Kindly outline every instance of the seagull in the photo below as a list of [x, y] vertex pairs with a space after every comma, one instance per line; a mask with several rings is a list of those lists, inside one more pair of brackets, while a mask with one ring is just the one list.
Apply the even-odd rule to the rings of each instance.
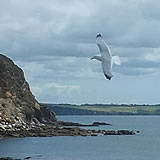
[[108, 80], [112, 80], [111, 79], [113, 76], [111, 72], [113, 63], [118, 64], [116, 65], [120, 65], [121, 64], [121, 60], [120, 60], [119, 56], [112, 56], [111, 51], [109, 47], [103, 39], [102, 35], [100, 34], [99, 33], [96, 37], [96, 42], [100, 51], [101, 55], [102, 56], [94, 56], [90, 59], [92, 60], [95, 59], [99, 61], [101, 61], [102, 65], [102, 68], [105, 76]]

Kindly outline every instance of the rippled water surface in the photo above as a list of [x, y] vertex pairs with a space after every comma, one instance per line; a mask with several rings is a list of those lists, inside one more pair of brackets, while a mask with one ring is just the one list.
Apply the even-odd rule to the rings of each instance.
[[132, 136], [109, 136], [87, 137], [60, 137], [30, 138], [18, 138], [12, 139], [0, 140], [0, 157], [4, 156], [8, 156], [18, 158], [24, 158], [30, 156], [30, 159], [53, 160], [159, 160], [160, 154], [160, 116], [60, 116], [57, 118], [61, 120], [72, 121], [82, 123], [91, 123], [95, 121], [112, 123], [112, 126], [105, 126], [97, 127], [97, 129], [121, 129], [140, 130], [139, 134]]

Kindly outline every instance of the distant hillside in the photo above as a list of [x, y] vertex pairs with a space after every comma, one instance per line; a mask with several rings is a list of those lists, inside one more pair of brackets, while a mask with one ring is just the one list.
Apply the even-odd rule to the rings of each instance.
[[62, 104], [42, 104], [48, 107], [58, 115], [160, 115], [160, 104], [156, 105], [142, 105], [132, 104], [128, 105], [124, 104], [119, 105], [115, 104], [86, 104], [80, 105]]

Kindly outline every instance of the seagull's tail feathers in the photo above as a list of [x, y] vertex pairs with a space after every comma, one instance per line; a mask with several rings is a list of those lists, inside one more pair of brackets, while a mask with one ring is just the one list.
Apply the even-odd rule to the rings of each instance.
[[118, 65], [121, 65], [121, 60], [119, 56], [113, 56], [112, 58], [112, 62]]

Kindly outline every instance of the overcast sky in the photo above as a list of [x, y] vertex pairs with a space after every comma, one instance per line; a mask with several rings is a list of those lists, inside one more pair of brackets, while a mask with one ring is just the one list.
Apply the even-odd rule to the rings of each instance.
[[[144, 103], [151, 104], [160, 103], [160, 11], [160, 0], [67, 0], [0, 0], [0, 51], [14, 60], [16, 64], [22, 68], [33, 92], [39, 102], [64, 103], [74, 103], [78, 104], [87, 103]], [[114, 76], [110, 82], [103, 75], [101, 64], [97, 61], [90, 61], [91, 57], [99, 53], [98, 47], [96, 45], [95, 38], [98, 33], [102, 34], [105, 40], [111, 48], [112, 54], [120, 56], [123, 62], [120, 66], [113, 65], [113, 74]]]

